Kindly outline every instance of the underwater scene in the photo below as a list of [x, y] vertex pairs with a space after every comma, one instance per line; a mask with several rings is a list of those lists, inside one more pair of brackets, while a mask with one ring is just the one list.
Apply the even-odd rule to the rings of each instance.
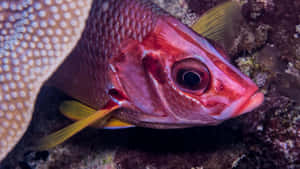
[[0, 169], [255, 169], [300, 169], [300, 1], [296, 0], [285, 1], [280, 0], [31, 0], [0, 0]]

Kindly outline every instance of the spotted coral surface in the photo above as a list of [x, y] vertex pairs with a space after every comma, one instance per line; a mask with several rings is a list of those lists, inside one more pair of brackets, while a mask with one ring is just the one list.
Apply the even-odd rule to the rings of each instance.
[[84, 27], [91, 1], [57, 1], [45, 0], [35, 1], [31, 0], [17, 1], [7, 1], [5, 0], [0, 2], [0, 101], [0, 161], [4, 158], [9, 151], [13, 148], [23, 135], [29, 125], [32, 115], [35, 98], [43, 82], [47, 79], [63, 60], [65, 56], [69, 53], [79, 38]]

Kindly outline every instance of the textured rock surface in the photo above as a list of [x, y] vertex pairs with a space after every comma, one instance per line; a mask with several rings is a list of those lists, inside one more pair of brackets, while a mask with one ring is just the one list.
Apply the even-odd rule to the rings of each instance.
[[[227, 169], [262, 168], [286, 168], [293, 169], [300, 168], [300, 112], [299, 103], [300, 73], [300, 33], [296, 31], [300, 21], [300, 1], [293, 0], [288, 3], [280, 0], [249, 0], [244, 2], [242, 12], [245, 20], [235, 31], [236, 35], [228, 49], [233, 61], [240, 69], [251, 77], [261, 88], [266, 95], [265, 104], [255, 111], [238, 118], [226, 122], [220, 126], [166, 131], [137, 128], [115, 131], [106, 130], [86, 129], [62, 145], [47, 152], [29, 152], [31, 143], [41, 136], [56, 130], [70, 123], [60, 115], [57, 108], [60, 101], [68, 97], [53, 89], [44, 88], [40, 94], [36, 106], [33, 121], [28, 132], [15, 150], [10, 155], [2, 166], [4, 168], [59, 168], [63, 169], [74, 168], [102, 168], [137, 169], [141, 168], [154, 169], [177, 169], [223, 168]], [[180, 0], [176, 1], [168, 0], [154, 0], [159, 4], [188, 24], [192, 23], [194, 19], [206, 10], [223, 1], [221, 0], [204, 0], [200, 2], [196, 0]]]

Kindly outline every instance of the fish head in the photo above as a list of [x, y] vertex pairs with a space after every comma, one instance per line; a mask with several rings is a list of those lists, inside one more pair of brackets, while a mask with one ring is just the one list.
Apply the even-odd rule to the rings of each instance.
[[121, 50], [121, 54], [111, 59], [110, 64], [110, 76], [112, 80], [112, 86], [123, 94], [130, 104], [129, 108], [140, 113], [131, 116], [125, 115], [139, 123], [156, 124], [179, 127], [209, 125], [216, 125], [223, 121], [240, 115], [250, 111], [257, 107], [263, 102], [264, 98], [263, 94], [258, 91], [258, 87], [250, 79], [228, 62], [226, 54], [219, 48], [215, 47], [204, 38], [193, 31], [172, 17], [164, 17], [159, 19], [155, 28], [146, 38], [141, 41], [125, 41]]

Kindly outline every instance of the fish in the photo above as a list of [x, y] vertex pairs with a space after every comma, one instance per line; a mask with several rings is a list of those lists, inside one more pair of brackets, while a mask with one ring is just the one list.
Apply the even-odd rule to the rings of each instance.
[[[199, 126], [217, 125], [228, 119], [236, 117], [251, 111], [263, 103], [264, 96], [253, 81], [243, 74], [230, 63], [225, 51], [218, 45], [211, 40], [199, 34], [148, 0], [94, 0], [82, 36], [71, 53], [48, 81], [47, 85], [56, 87], [76, 100], [63, 102], [60, 110], [66, 116], [76, 121], [74, 123], [40, 140], [37, 148], [41, 150], [51, 148], [61, 143], [88, 126], [96, 126], [105, 128], [108, 123], [110, 127], [123, 128], [136, 126], [160, 129], [166, 129], [183, 128]], [[209, 37], [215, 37], [225, 20], [218, 18], [218, 10], [212, 10], [210, 14], [198, 24], [205, 23], [208, 28], [201, 31]], [[225, 9], [223, 5], [220, 9]]]
[[55, 1], [47, 0], [20, 0], [16, 1], [6, 0], [1, 0], [0, 5], [0, 163], [5, 157], [11, 151], [23, 136], [31, 121], [35, 101], [40, 88], [43, 84], [68, 55], [76, 44], [80, 37], [85, 25], [85, 21], [88, 16], [92, 1], [90, 0], [72, 0], [72, 3], [68, 0]]

